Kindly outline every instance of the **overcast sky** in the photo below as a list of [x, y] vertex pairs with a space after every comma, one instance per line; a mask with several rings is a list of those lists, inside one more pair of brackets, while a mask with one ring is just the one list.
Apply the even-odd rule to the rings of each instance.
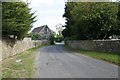
[[[60, 23], [63, 25], [65, 24], [65, 20], [62, 16], [64, 13], [65, 1], [63, 0], [28, 0], [28, 2], [32, 3], [30, 4], [30, 8], [32, 8], [32, 12], [36, 11], [36, 14], [34, 14], [38, 16], [36, 18], [37, 20], [38, 21], [33, 24], [33, 28], [45, 25], [48, 25], [49, 28], [55, 31], [56, 30], [55, 26]], [[22, 0], [25, 1], [27, 0]]]
[[[36, 27], [39, 27], [44, 25], [48, 25], [49, 28], [55, 31], [56, 30], [55, 26], [60, 23], [63, 25], [65, 24], [65, 19], [62, 17], [64, 13], [65, 1], [68, 1], [66, 0], [28, 0], [28, 2], [32, 3], [30, 4], [30, 8], [32, 8], [32, 12], [36, 11], [35, 15], [37, 15], [36, 20], [37, 18], [37, 23], [36, 21], [33, 25], [33, 28], [32, 29]], [[25, 1], [27, 0], [22, 0]], [[114, 1], [116, 0], [111, 0]]]

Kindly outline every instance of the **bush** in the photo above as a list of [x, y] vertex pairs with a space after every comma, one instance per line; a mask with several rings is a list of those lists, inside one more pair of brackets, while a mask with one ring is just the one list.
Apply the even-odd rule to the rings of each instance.
[[54, 41], [55, 39], [54, 35], [51, 35], [50, 38], [50, 44], [53, 45], [54, 45]]

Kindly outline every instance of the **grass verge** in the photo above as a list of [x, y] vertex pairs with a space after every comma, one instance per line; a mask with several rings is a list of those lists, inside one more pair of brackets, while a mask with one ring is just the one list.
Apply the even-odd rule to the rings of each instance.
[[[2, 65], [2, 78], [32, 78], [33, 77], [34, 69], [35, 51], [39, 48], [47, 45], [42, 45], [40, 46], [39, 46], [35, 48], [30, 49], [16, 55], [8, 58], [8, 59], [3, 60]], [[22, 60], [20, 62], [16, 62], [16, 60]]]
[[120, 54], [116, 53], [112, 53], [102, 52], [95, 51], [85, 50], [76, 49], [69, 47], [65, 45], [64, 47], [72, 51], [78, 52], [78, 53], [92, 57], [97, 59], [109, 62], [117, 65], [120, 66], [120, 60], [119, 57], [120, 59]]

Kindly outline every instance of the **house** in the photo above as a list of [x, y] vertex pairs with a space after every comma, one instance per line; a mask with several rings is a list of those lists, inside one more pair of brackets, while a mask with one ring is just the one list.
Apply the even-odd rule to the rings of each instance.
[[35, 28], [32, 30], [32, 34], [35, 35], [39, 35], [41, 36], [37, 39], [49, 39], [53, 32], [47, 25], [43, 25], [43, 26]]

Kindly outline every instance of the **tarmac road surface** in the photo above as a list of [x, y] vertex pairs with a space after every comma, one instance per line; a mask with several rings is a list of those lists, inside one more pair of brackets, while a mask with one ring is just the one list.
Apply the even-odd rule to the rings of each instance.
[[64, 48], [63, 45], [64, 44], [58, 44], [51, 46], [47, 46], [39, 49], [37, 52], [35, 61], [35, 65], [36, 71], [34, 76], [36, 77], [34, 78], [118, 78], [118, 66], [102, 61], [91, 58], [87, 56], [82, 55], [78, 53], [69, 51]]

